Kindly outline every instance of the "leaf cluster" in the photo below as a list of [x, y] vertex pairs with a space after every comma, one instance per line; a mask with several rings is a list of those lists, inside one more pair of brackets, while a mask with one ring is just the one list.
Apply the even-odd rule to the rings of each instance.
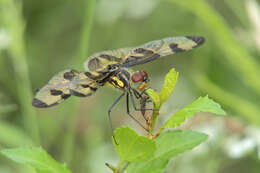
[[170, 159], [171, 159], [177, 155], [192, 149], [205, 141], [208, 137], [206, 134], [194, 131], [186, 130], [164, 130], [175, 128], [181, 125], [188, 118], [193, 116], [199, 112], [207, 112], [225, 116], [225, 112], [218, 103], [215, 102], [207, 96], [203, 97], [200, 97], [192, 103], [184, 107], [172, 115], [158, 131], [155, 135], [153, 134], [155, 125], [160, 114], [159, 113], [161, 107], [167, 100], [173, 91], [178, 79], [178, 73], [173, 69], [165, 76], [165, 80], [161, 91], [158, 93], [149, 88], [146, 92], [154, 104], [154, 108], [151, 123], [148, 124], [149, 128], [149, 132], [148, 137], [140, 136], [133, 130], [128, 127], [122, 127], [116, 130], [115, 133], [116, 138], [119, 142], [119, 145], [113, 144], [120, 158], [120, 162], [116, 168], [112, 168], [114, 172], [124, 172], [120, 168], [125, 162], [128, 166], [123, 168], [127, 170], [128, 173], [162, 173], [165, 169]]

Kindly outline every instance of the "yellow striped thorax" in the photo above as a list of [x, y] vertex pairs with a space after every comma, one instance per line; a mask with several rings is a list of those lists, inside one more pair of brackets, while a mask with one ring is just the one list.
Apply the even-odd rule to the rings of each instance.
[[107, 85], [113, 88], [126, 89], [128, 89], [130, 86], [130, 73], [127, 71], [123, 69], [118, 69], [115, 73], [114, 75], [110, 76], [106, 83], [106, 85]]
[[118, 77], [114, 76], [110, 78], [111, 80], [106, 83], [107, 85], [113, 88], [124, 88], [125, 85], [124, 84]]

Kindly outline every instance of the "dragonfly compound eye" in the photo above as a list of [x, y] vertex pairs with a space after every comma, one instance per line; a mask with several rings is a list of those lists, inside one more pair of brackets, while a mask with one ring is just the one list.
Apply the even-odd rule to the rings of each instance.
[[132, 82], [134, 82], [134, 83], [146, 81], [148, 78], [148, 76], [146, 72], [142, 70], [140, 71], [138, 71], [134, 73], [131, 77]]

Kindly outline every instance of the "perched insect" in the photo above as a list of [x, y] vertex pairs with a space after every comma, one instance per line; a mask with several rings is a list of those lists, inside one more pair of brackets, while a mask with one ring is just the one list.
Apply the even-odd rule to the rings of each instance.
[[[129, 112], [129, 96], [133, 103], [135, 110], [141, 110], [136, 108], [134, 101], [134, 96], [137, 98], [142, 98], [141, 91], [145, 89], [148, 83], [147, 79], [147, 74], [142, 70], [131, 75], [129, 71], [126, 68], [145, 63], [162, 57], [180, 52], [187, 51], [197, 47], [204, 43], [205, 39], [199, 36], [183, 36], [181, 37], [171, 37], [149, 42], [140, 46], [132, 48], [123, 48], [115, 50], [110, 50], [95, 54], [89, 57], [87, 61], [84, 63], [85, 71], [81, 72], [71, 69], [62, 71], [56, 75], [44, 86], [39, 89], [38, 90], [35, 97], [32, 102], [32, 105], [39, 108], [47, 108], [56, 105], [71, 96], [86, 97], [91, 95], [100, 87], [106, 85], [122, 90], [123, 92], [116, 100], [109, 109], [108, 114], [110, 123], [111, 125], [110, 112], [123, 96], [126, 95], [127, 111], [128, 115], [135, 119]], [[140, 83], [137, 89], [133, 87], [133, 83], [136, 83], [140, 82]]]

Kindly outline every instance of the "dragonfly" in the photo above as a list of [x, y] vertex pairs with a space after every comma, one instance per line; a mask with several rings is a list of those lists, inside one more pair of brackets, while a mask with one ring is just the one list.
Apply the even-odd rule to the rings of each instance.
[[[147, 73], [141, 70], [132, 74], [128, 68], [134, 66], [142, 64], [170, 55], [177, 53], [191, 50], [200, 46], [205, 42], [205, 38], [200, 36], [179, 36], [177, 37], [169, 37], [158, 40], [148, 42], [142, 45], [134, 47], [122, 48], [113, 50], [109, 50], [97, 53], [94, 54], [87, 59], [84, 64], [85, 71], [80, 71], [73, 69], [68, 69], [60, 72], [52, 77], [48, 83], [42, 87], [38, 89], [32, 101], [32, 105], [38, 108], [48, 108], [56, 105], [67, 99], [71, 96], [86, 97], [93, 95], [99, 88], [106, 85], [107, 86], [121, 90], [122, 94], [118, 97], [108, 110], [108, 116], [111, 128], [112, 130], [111, 115], [111, 111], [120, 100], [126, 95], [127, 114], [136, 121], [139, 122], [130, 114], [129, 105], [129, 98], [132, 102], [135, 110], [143, 111], [144, 108], [138, 109], [134, 101], [134, 97], [138, 99], [143, 98], [143, 92], [147, 87], [149, 82]], [[144, 128], [143, 126], [139, 123]]]

